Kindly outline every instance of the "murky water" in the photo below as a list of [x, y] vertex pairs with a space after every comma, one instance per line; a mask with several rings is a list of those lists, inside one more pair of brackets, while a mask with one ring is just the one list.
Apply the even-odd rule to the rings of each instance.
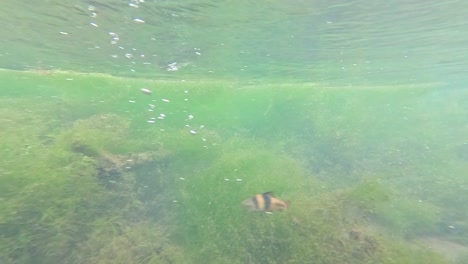
[[[294, 0], [290, 1], [138, 0], [70, 0], [24, 1], [3, 0], [0, 5], [0, 133], [0, 263], [281, 263], [391, 263], [466, 263], [468, 256], [468, 96], [466, 71], [468, 58], [468, 1], [336, 1]], [[242, 200], [266, 192], [288, 209], [278, 212], [250, 212], [242, 207]]]

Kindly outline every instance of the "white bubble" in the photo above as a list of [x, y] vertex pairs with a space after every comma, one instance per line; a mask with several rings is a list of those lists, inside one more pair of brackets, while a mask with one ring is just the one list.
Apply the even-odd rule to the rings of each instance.
[[58, 32], [63, 35], [68, 35], [68, 33], [66, 32], [60, 31], [62, 32]]
[[164, 102], [170, 103], [168, 102], [171, 102], [167, 99], [160, 99]]
[[[152, 91], [146, 88], [141, 88], [140, 91], [145, 94], [150, 95], [152, 94]], [[153, 107], [154, 109], [154, 104]]]
[[196, 131], [192, 130], [190, 130], [190, 134], [195, 135], [197, 134]]
[[91, 25], [95, 27], [99, 27], [98, 26], [96, 23], [92, 22], [90, 22], [90, 26]]
[[145, 23], [145, 21], [139, 18], [134, 18], [136, 19], [132, 19], [137, 23]]

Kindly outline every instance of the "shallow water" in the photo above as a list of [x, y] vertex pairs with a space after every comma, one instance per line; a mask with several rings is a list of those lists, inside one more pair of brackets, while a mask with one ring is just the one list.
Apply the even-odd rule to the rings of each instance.
[[[0, 4], [4, 25], [0, 30], [0, 134], [0, 263], [419, 263], [463, 263], [467, 261], [468, 139], [468, 91], [465, 86], [466, 34], [461, 34], [467, 23], [464, 1], [407, 1], [387, 2], [257, 1], [121, 1], [66, 1], [33, 3], [4, 1]], [[251, 195], [271, 191], [290, 205], [287, 211], [268, 214], [246, 212], [240, 203]], [[448, 251], [447, 244], [458, 249]]]

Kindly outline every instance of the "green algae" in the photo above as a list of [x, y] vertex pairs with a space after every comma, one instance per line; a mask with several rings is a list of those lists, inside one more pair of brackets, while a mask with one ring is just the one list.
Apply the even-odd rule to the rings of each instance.
[[[424, 127], [413, 127], [397, 117], [402, 114], [411, 119], [427, 122], [420, 112], [401, 108], [432, 92], [431, 88], [424, 87], [411, 91], [400, 88], [378, 90], [337, 88], [330, 89], [313, 85], [287, 85], [234, 88], [235, 84], [218, 82], [158, 82], [66, 73], [55, 73], [45, 76], [27, 73], [11, 73], [4, 80], [17, 92], [5, 92], [0, 99], [1, 150], [4, 164], [0, 170], [0, 260], [5, 263], [226, 263], [368, 263], [448, 263], [435, 253], [412, 244], [408, 238], [437, 233], [441, 217], [447, 222], [464, 217], [460, 210], [445, 205], [455, 194], [462, 197], [467, 194], [457, 187], [463, 178], [457, 175], [467, 167], [462, 158], [455, 159], [449, 164], [436, 161], [458, 156], [457, 152], [443, 146], [448, 137], [438, 143], [431, 140], [448, 133], [441, 129], [427, 133]], [[289, 203], [288, 211], [269, 214], [247, 212], [241, 205], [242, 200], [268, 190]], [[140, 87], [149, 87], [172, 102], [157, 109], [167, 114], [166, 120], [149, 125], [147, 106], [153, 98], [139, 92]], [[157, 153], [143, 163], [128, 169], [120, 158], [148, 152]], [[459, 115], [465, 111], [461, 104], [448, 112]], [[421, 191], [401, 187], [407, 184], [422, 185]], [[447, 237], [464, 238], [461, 227], [460, 232]], [[101, 173], [107, 165], [120, 168]], [[444, 176], [439, 175], [441, 165], [447, 166]], [[427, 143], [434, 154], [423, 150]], [[399, 127], [398, 132], [390, 129], [388, 124]], [[427, 195], [440, 187], [444, 187], [432, 196]], [[198, 130], [196, 135], [189, 134], [190, 129]], [[418, 134], [420, 141], [409, 139]], [[185, 120], [192, 113], [194, 120]], [[428, 182], [427, 177], [440, 183]]]

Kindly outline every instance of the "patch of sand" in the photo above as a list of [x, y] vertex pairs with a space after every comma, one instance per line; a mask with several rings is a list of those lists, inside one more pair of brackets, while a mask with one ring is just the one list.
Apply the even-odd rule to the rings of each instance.
[[464, 254], [468, 254], [468, 247], [451, 241], [440, 238], [432, 237], [424, 237], [418, 238], [415, 242], [423, 245], [440, 254], [444, 256], [451, 261], [455, 261]]

